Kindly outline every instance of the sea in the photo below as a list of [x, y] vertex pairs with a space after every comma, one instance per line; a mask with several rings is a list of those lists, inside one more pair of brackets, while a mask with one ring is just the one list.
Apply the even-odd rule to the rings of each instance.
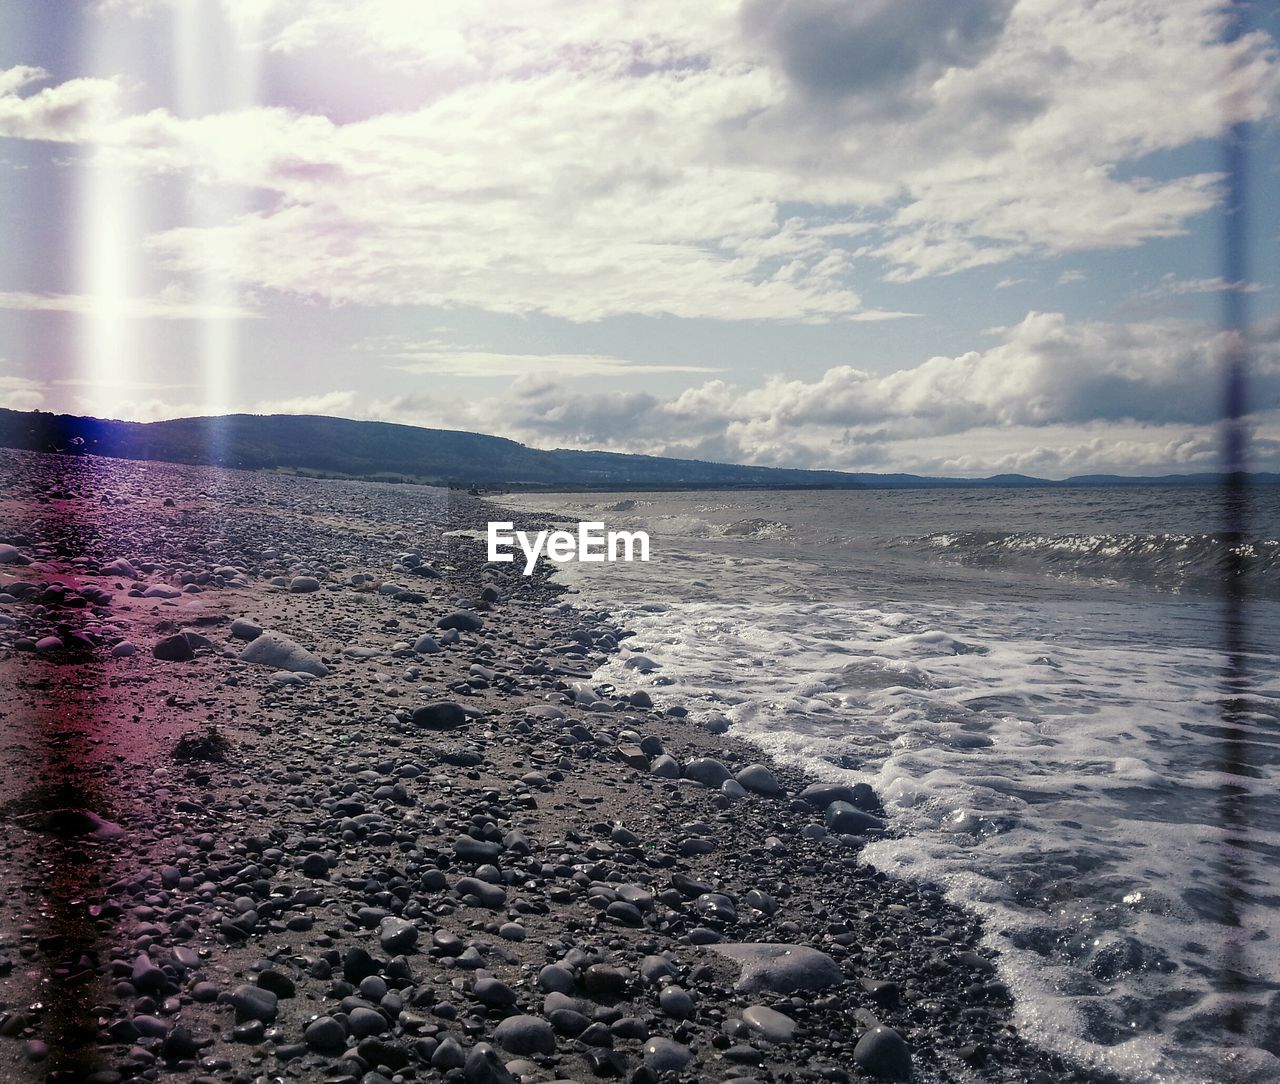
[[[497, 498], [506, 506], [564, 521], [587, 519], [651, 535], [649, 563], [562, 563], [555, 574], [586, 608], [605, 609], [634, 634], [593, 680], [685, 705], [696, 719], [724, 715], [737, 735], [825, 780], [869, 783], [883, 801], [893, 833], [863, 849], [863, 858], [890, 875], [938, 885], [952, 902], [979, 915], [1015, 1002], [1016, 1023], [1030, 1041], [1132, 1080], [1177, 1083], [1280, 1080], [1280, 487], [1257, 487], [1250, 498], [1249, 533], [1237, 550], [1244, 571], [1245, 687], [1227, 690], [1220, 493], [1212, 487], [1124, 487], [519, 494]], [[1225, 744], [1231, 724], [1242, 740], [1233, 759]], [[1244, 823], [1223, 820], [1228, 794]], [[637, 654], [653, 661], [652, 669], [628, 664]]]

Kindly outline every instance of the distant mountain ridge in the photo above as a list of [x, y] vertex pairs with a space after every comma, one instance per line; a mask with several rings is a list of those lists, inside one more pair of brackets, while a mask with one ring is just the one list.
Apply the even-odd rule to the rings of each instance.
[[[1090, 475], [1056, 482], [1017, 474], [968, 479], [761, 467], [598, 451], [534, 449], [510, 439], [469, 432], [423, 428], [393, 423], [307, 415], [227, 415], [138, 423], [42, 412], [21, 412], [0, 408], [0, 446], [45, 452], [182, 463], [455, 486], [610, 489], [771, 487], [882, 488], [1102, 485], [1137, 484], [1204, 485], [1220, 481], [1218, 474], [1173, 475], [1154, 478]], [[1280, 485], [1280, 474], [1252, 474], [1253, 482]]]

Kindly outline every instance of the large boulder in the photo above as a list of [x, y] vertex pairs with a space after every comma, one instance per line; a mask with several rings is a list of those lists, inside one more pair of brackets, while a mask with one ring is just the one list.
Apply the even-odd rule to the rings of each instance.
[[264, 632], [242, 649], [239, 660], [266, 666], [276, 670], [284, 670], [297, 673], [309, 673], [317, 677], [324, 677], [330, 673], [328, 668], [315, 654], [293, 641], [276, 633]]

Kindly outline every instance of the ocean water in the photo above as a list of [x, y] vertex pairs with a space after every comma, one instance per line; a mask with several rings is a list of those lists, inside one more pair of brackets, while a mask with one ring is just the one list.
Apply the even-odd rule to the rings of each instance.
[[[624, 689], [650, 687], [699, 713], [721, 712], [741, 736], [827, 780], [871, 783], [886, 804], [896, 835], [866, 847], [865, 858], [892, 875], [935, 882], [954, 902], [980, 914], [1016, 1001], [1016, 1021], [1032, 1041], [1141, 1081], [1280, 1081], [1280, 487], [1256, 492], [1247, 546], [1250, 686], [1242, 696], [1245, 775], [1222, 773], [1222, 605], [1219, 599], [1218, 493], [1212, 489], [1143, 487], [1098, 489], [636, 493], [507, 496], [503, 505], [650, 532], [653, 558], [648, 564], [561, 564], [557, 576], [580, 593], [581, 605], [608, 609], [635, 634], [594, 679]], [[1230, 839], [1220, 823], [1224, 784], [1241, 794], [1249, 823]], [[1238, 926], [1222, 921], [1223, 859], [1233, 860], [1241, 906]], [[625, 664], [637, 653], [657, 664], [647, 675]], [[1243, 1036], [1226, 1027], [1232, 1008], [1243, 1011]], [[1224, 965], [1239, 963], [1239, 982], [1224, 981]]]

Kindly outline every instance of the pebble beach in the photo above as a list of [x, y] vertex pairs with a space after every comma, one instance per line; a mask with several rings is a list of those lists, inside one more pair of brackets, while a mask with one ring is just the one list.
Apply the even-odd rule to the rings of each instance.
[[1011, 1025], [1012, 1003], [974, 919], [928, 885], [891, 879], [860, 859], [862, 847], [896, 832], [872, 788], [818, 783], [677, 701], [618, 691], [593, 677], [629, 636], [607, 613], [583, 609], [545, 573], [487, 563], [481, 536], [491, 517], [536, 530], [539, 520], [445, 490], [0, 450], [6, 486], [0, 505], [0, 818], [0, 1079], [19, 1081], [466, 1081], [999, 1081], [1045, 1083], [1110, 1080], [1030, 1046]]

